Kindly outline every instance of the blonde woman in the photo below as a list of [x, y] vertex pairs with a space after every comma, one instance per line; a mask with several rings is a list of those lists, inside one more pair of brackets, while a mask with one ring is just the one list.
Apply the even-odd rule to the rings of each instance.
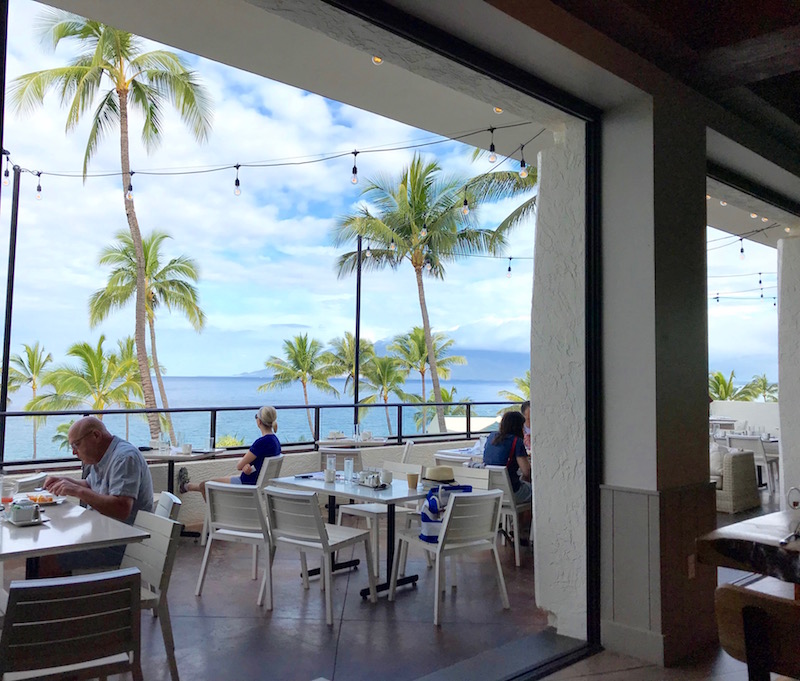
[[[241, 457], [237, 464], [237, 470], [241, 472], [228, 477], [217, 478], [212, 481], [232, 484], [255, 485], [265, 458], [277, 456], [281, 454], [281, 445], [276, 435], [277, 427], [277, 413], [275, 408], [271, 406], [264, 406], [255, 414], [256, 424], [261, 433], [260, 437], [254, 441], [247, 453]], [[180, 492], [184, 493], [192, 491], [199, 492], [205, 497], [205, 485], [207, 481], [196, 483], [189, 482], [188, 470], [184, 467], [179, 470], [178, 478], [180, 485]]]

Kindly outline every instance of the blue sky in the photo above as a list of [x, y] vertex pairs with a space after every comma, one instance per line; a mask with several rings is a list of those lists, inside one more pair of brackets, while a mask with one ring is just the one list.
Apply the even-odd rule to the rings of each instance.
[[[240, 169], [241, 197], [233, 196], [234, 171], [180, 176], [134, 176], [135, 203], [142, 231], [165, 230], [174, 237], [166, 246], [167, 255], [187, 254], [196, 259], [201, 269], [200, 299], [209, 320], [203, 334], [196, 334], [182, 317], [161, 313], [157, 322], [160, 361], [171, 375], [228, 375], [260, 369], [268, 355], [279, 354], [282, 340], [302, 331], [325, 342], [353, 328], [355, 279], [337, 279], [333, 263], [344, 249], [333, 248], [327, 233], [338, 217], [357, 208], [364, 179], [385, 173], [394, 174], [411, 159], [411, 150], [358, 155], [360, 185], [350, 184], [352, 157], [296, 167]], [[96, 263], [100, 249], [113, 240], [114, 232], [126, 229], [120, 178], [42, 178], [43, 200], [34, 200], [36, 178], [26, 173], [22, 186], [12, 352], [38, 339], [60, 362], [69, 344], [106, 335], [110, 345], [132, 332], [132, 308], [113, 314], [98, 330], [88, 328], [88, 297], [105, 283], [106, 271]], [[324, 154], [437, 139], [432, 134], [210, 61], [187, 55], [214, 99], [214, 128], [208, 144], [199, 147], [172, 112], [165, 117], [163, 146], [148, 156], [138, 142], [138, 120], [131, 127], [132, 170], [205, 168], [238, 163], [311, 158]], [[459, 348], [529, 350], [529, 317], [534, 235], [532, 223], [513, 233], [506, 255], [513, 257], [511, 280], [505, 276], [509, 261], [473, 258], [449, 266], [446, 281], [426, 280], [426, 294], [433, 327], [454, 337]], [[4, 144], [17, 164], [34, 171], [80, 171], [89, 125], [85, 124], [65, 136], [65, 113], [52, 93], [41, 110], [25, 118], [6, 111]], [[770, 362], [777, 366], [776, 314], [771, 304], [732, 301], [709, 307], [711, 368], [749, 372], [737, 365], [739, 357], [771, 374]], [[364, 274], [361, 334], [373, 340], [385, 339], [421, 323], [413, 272], [407, 263], [396, 271]], [[41, 6], [26, 0], [11, 1], [7, 77], [63, 64], [70, 52], [62, 47], [54, 54], [41, 48], [32, 28]], [[709, 252], [709, 275], [775, 270], [775, 250], [749, 245], [745, 262], [738, 260], [738, 247], [728, 246]], [[489, 166], [471, 163], [471, 147], [449, 142], [431, 147], [445, 172], [471, 177]], [[92, 162], [90, 172], [119, 171], [117, 139], [109, 136]], [[479, 217], [488, 228], [510, 212], [511, 202], [482, 207]], [[11, 194], [4, 190], [0, 216], [0, 239], [7, 244]], [[733, 278], [724, 284], [733, 292], [742, 281]]]

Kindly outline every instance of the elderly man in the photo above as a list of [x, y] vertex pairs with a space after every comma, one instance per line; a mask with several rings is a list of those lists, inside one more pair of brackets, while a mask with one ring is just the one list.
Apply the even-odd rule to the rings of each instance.
[[[68, 430], [68, 441], [73, 451], [88, 469], [88, 477], [82, 480], [66, 477], [49, 476], [45, 482], [45, 488], [54, 494], [75, 497], [100, 513], [132, 525], [138, 510], [153, 511], [153, 486], [149, 469], [140, 451], [134, 446], [116, 436], [112, 436], [101, 420], [90, 416], [76, 421]], [[64, 554], [50, 557], [55, 560], [41, 561], [40, 572], [44, 577], [68, 573], [77, 568], [116, 567], [121, 561], [125, 546]]]

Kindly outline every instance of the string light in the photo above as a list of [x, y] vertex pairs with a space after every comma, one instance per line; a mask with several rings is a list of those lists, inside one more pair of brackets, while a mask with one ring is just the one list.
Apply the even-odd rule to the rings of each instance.
[[393, 252], [394, 252], [397, 250], [397, 246], [392, 236], [391, 242], [389, 246], [389, 250]]
[[510, 256], [508, 259], [509, 263], [508, 265], [506, 277], [509, 278], [511, 278], [512, 274], [511, 267], [511, 263], [512, 259]]
[[490, 163], [495, 163], [497, 160], [497, 156], [495, 152], [495, 147], [493, 139], [494, 132], [495, 128], [490, 126], [489, 131], [491, 136], [489, 149], [490, 153], [488, 159]]
[[430, 272], [432, 269], [432, 264], [429, 258], [426, 257], [425, 263], [425, 267], [426, 271]]
[[469, 206], [469, 204], [466, 195], [466, 189], [465, 187], [464, 194], [464, 198], [463, 202], [462, 213], [464, 216], [468, 215], [470, 211]]
[[130, 178], [128, 188], [126, 194], [126, 199], [129, 200], [133, 200], [133, 195], [132, 176], [135, 174], [133, 170], [130, 173]]
[[720, 301], [720, 295], [718, 291], [716, 297], [716, 302], [719, 303]]
[[761, 272], [759, 272], [759, 285], [761, 288], [760, 296], [762, 300], [764, 298], [763, 289]]
[[519, 176], [524, 179], [528, 176], [528, 172], [526, 163], [524, 157], [524, 145], [520, 145], [520, 150], [521, 158], [520, 163]]
[[428, 234], [427, 225], [426, 223], [423, 223], [423, 226], [419, 234], [420, 238], [424, 239], [427, 235]]
[[370, 244], [368, 241], [367, 247], [365, 252], [365, 256], [369, 259], [372, 255]]
[[36, 192], [36, 199], [41, 201], [42, 197], [42, 190], [40, 177], [41, 175], [41, 171], [37, 171], [36, 174], [38, 180], [37, 185]]
[[353, 153], [353, 164], [351, 182], [353, 184], [358, 184], [358, 171], [357, 167], [356, 158], [359, 152], [355, 150], [351, 153]]
[[8, 187], [9, 183], [9, 157], [10, 156], [6, 155], [5, 160], [6, 161], [5, 168], [3, 175], [3, 185]]
[[381, 65], [383, 62], [383, 58], [379, 56], [375, 55], [371, 58], [372, 63], [377, 66]]
[[740, 260], [744, 260], [745, 259], [745, 255], [743, 245], [743, 239], [740, 239]]
[[234, 196], [240, 196], [241, 192], [239, 176], [239, 172], [240, 164], [235, 164], [236, 174], [234, 186]]

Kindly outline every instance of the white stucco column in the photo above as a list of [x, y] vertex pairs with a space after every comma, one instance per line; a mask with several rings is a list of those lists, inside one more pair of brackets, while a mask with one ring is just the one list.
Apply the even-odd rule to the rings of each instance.
[[535, 588], [537, 605], [550, 612], [550, 623], [562, 634], [585, 640], [586, 628], [585, 380], [585, 301], [585, 126], [574, 122], [555, 135], [556, 146], [540, 153], [538, 159], [538, 195], [534, 263], [534, 290], [532, 306], [531, 369], [531, 411], [533, 460], [535, 538], [534, 542]]
[[800, 238], [793, 237], [778, 240], [778, 318], [780, 438], [780, 493], [781, 508], [786, 508], [785, 491], [794, 486], [800, 486], [800, 420], [797, 415], [800, 402]]

